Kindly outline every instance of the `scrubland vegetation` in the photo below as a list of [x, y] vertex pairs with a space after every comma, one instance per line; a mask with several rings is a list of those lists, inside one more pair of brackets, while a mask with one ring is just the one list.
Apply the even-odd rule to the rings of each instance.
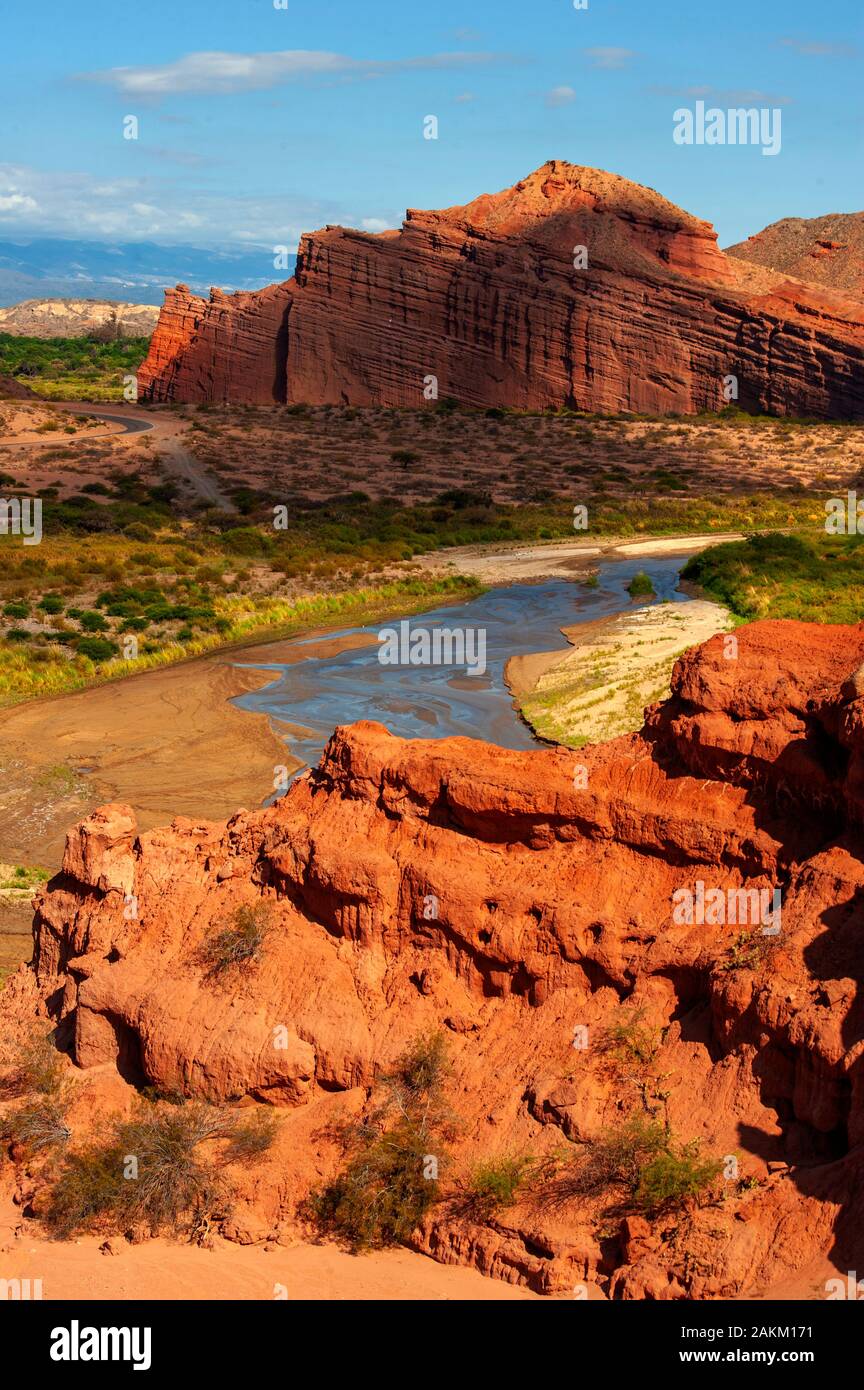
[[683, 577], [697, 584], [743, 619], [786, 618], [827, 623], [858, 623], [864, 613], [864, 535], [828, 535], [822, 530], [800, 535], [767, 535], [750, 537], [746, 541], [717, 546], [692, 558], [683, 571]]
[[0, 374], [14, 377], [42, 397], [54, 400], [119, 400], [123, 398], [124, 377], [134, 375], [146, 355], [149, 343], [149, 338], [132, 338], [103, 340], [98, 337], [57, 338], [43, 339], [0, 333]]
[[[593, 1202], [598, 1215], [630, 1211], [654, 1215], [708, 1199], [723, 1169], [722, 1161], [701, 1155], [698, 1141], [681, 1142], [667, 1122], [638, 1111], [587, 1143], [568, 1146], [544, 1157], [523, 1153], [503, 1153], [479, 1159], [460, 1175], [452, 1151], [452, 1141], [459, 1132], [459, 1120], [447, 1104], [446, 1086], [449, 1069], [443, 1036], [436, 1034], [418, 1038], [381, 1080], [370, 1106], [359, 1121], [338, 1132], [345, 1151], [345, 1164], [336, 1178], [311, 1194], [304, 1212], [320, 1231], [335, 1236], [355, 1251], [405, 1242], [435, 1204], [443, 1203], [460, 1216], [480, 1222], [495, 1219], [519, 1201], [553, 1208], [572, 1202]], [[639, 1018], [635, 1033], [613, 1039], [613, 1047], [637, 1047], [640, 1063], [647, 1036]]]

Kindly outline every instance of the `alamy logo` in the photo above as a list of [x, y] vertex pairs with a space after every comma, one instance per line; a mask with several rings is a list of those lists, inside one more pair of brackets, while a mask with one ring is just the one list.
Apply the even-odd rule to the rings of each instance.
[[43, 1297], [43, 1286], [42, 1279], [14, 1278], [12, 1279], [0, 1279], [0, 1301], [41, 1301]]
[[0, 535], [10, 534], [22, 537], [24, 545], [38, 545], [42, 538], [42, 499], [25, 497], [8, 499], [0, 498]]
[[380, 665], [401, 666], [465, 666], [468, 675], [482, 675], [486, 669], [486, 629], [437, 627], [430, 629], [419, 627], [412, 629], [408, 621], [403, 619], [398, 628], [383, 628], [378, 635], [379, 648], [378, 657]]
[[859, 1281], [856, 1272], [848, 1271], [845, 1280], [839, 1277], [825, 1280], [826, 1297], [828, 1301], [859, 1301], [864, 1300], [864, 1281]]
[[849, 490], [844, 498], [831, 498], [824, 503], [826, 515], [824, 527], [827, 534], [864, 534], [864, 500], [859, 501], [855, 490]]
[[684, 887], [675, 890], [672, 895], [673, 909], [672, 917], [675, 924], [698, 925], [762, 925], [762, 935], [779, 935], [783, 919], [780, 888], [732, 888], [726, 889], [709, 887], [702, 881], [697, 881], [692, 888]]
[[54, 1361], [62, 1362], [79, 1361], [131, 1361], [135, 1371], [150, 1369], [152, 1332], [151, 1328], [107, 1327], [80, 1326], [78, 1320], [72, 1320], [69, 1327], [55, 1327], [51, 1333], [50, 1357]]
[[699, 99], [695, 104], [695, 110], [680, 108], [673, 113], [673, 140], [680, 145], [762, 145], [762, 156], [772, 156], [780, 153], [782, 114], [780, 108], [733, 108], [726, 111], [713, 107], [706, 109], [705, 102]]

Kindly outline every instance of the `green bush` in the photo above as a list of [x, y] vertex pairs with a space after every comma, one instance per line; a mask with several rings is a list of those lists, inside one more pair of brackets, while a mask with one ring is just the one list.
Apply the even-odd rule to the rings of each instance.
[[82, 628], [89, 633], [104, 632], [109, 626], [105, 618], [101, 613], [91, 610], [86, 610], [82, 612], [79, 620]]
[[110, 659], [118, 654], [118, 648], [115, 643], [108, 639], [101, 637], [79, 637], [75, 644], [76, 651], [81, 655], [95, 662], [102, 662]]
[[691, 1142], [675, 1152], [665, 1151], [655, 1155], [642, 1167], [635, 1193], [635, 1203], [650, 1214], [680, 1206], [689, 1200], [698, 1199], [717, 1179], [723, 1171], [722, 1160], [700, 1159], [698, 1143]]
[[786, 618], [827, 623], [858, 623], [864, 604], [864, 535], [832, 535], [822, 531], [804, 536], [777, 534], [751, 536], [748, 540], [715, 546], [691, 558], [682, 571], [683, 577], [701, 586], [706, 592], [744, 619]]
[[628, 592], [632, 598], [641, 597], [650, 597], [654, 596], [655, 592], [652, 581], [648, 575], [643, 571], [639, 571], [633, 577], [627, 587]]
[[553, 1203], [615, 1194], [625, 1208], [653, 1213], [679, 1206], [702, 1195], [722, 1171], [722, 1160], [700, 1159], [698, 1140], [679, 1145], [668, 1126], [638, 1113], [585, 1146], [583, 1152], [553, 1175], [547, 1186], [547, 1195]]
[[468, 1180], [467, 1202], [468, 1214], [481, 1221], [490, 1219], [495, 1213], [514, 1204], [530, 1175], [534, 1160], [528, 1155], [517, 1156], [506, 1156], [481, 1161], [474, 1166]]
[[587, 1146], [574, 1163], [562, 1176], [562, 1196], [594, 1196], [616, 1188], [624, 1188], [632, 1192], [637, 1188], [642, 1167], [666, 1148], [669, 1137], [664, 1125], [637, 1114], [618, 1127], [605, 1132]]

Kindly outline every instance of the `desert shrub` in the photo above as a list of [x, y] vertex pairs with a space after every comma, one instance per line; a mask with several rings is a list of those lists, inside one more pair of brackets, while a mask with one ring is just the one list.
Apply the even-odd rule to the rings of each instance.
[[37, 1093], [42, 1096], [56, 1097], [61, 1090], [63, 1078], [63, 1068], [60, 1055], [54, 1046], [51, 1033], [33, 1028], [12, 1047], [11, 1054], [0, 1072], [0, 1099], [7, 1099]]
[[470, 1172], [464, 1204], [467, 1209], [467, 1213], [477, 1220], [488, 1220], [498, 1211], [514, 1204], [529, 1178], [533, 1165], [533, 1159], [527, 1155], [509, 1155], [479, 1161]]
[[576, 1199], [613, 1196], [621, 1207], [653, 1213], [681, 1206], [689, 1200], [699, 1198], [722, 1171], [722, 1161], [700, 1158], [698, 1140], [681, 1145], [668, 1126], [638, 1113], [616, 1128], [606, 1131], [586, 1146], [576, 1159], [565, 1163], [548, 1178], [545, 1195], [553, 1205]]
[[105, 661], [118, 654], [118, 648], [114, 642], [106, 638], [91, 636], [78, 638], [75, 644], [76, 652], [94, 662]]
[[382, 1078], [383, 1097], [360, 1122], [341, 1131], [347, 1154], [346, 1166], [336, 1178], [309, 1196], [303, 1212], [323, 1232], [339, 1237], [354, 1251], [404, 1243], [439, 1197], [439, 1171], [446, 1158], [446, 1144], [453, 1131], [452, 1117], [441, 1097], [448, 1069], [444, 1036], [438, 1033], [418, 1037], [397, 1060], [392, 1071]]
[[409, 450], [400, 449], [392, 452], [390, 457], [392, 462], [399, 465], [403, 471], [407, 470], [409, 466], [419, 461], [419, 455]]
[[642, 1168], [635, 1193], [635, 1204], [652, 1213], [679, 1206], [689, 1200], [696, 1199], [716, 1181], [723, 1169], [722, 1161], [700, 1158], [698, 1142], [692, 1142], [674, 1151], [663, 1151], [653, 1156]]
[[209, 975], [217, 975], [231, 968], [255, 960], [259, 955], [272, 924], [269, 907], [266, 903], [244, 904], [237, 908], [228, 923], [214, 924], [206, 934], [197, 954], [198, 961]]
[[23, 1146], [32, 1154], [59, 1147], [67, 1143], [71, 1137], [71, 1131], [66, 1122], [67, 1103], [63, 1097], [46, 1095], [16, 1110], [8, 1120], [9, 1135], [14, 1142]]
[[267, 1152], [272, 1147], [278, 1131], [278, 1124], [275, 1116], [267, 1112], [256, 1110], [252, 1110], [237, 1119], [231, 1132], [224, 1156], [226, 1162], [253, 1162]]
[[238, 1126], [235, 1117], [222, 1109], [197, 1102], [158, 1107], [144, 1101], [130, 1120], [115, 1120], [107, 1141], [95, 1142], [66, 1154], [62, 1170], [52, 1191], [45, 1219], [52, 1231], [65, 1238], [77, 1231], [97, 1228], [121, 1230], [143, 1225], [153, 1236], [162, 1230], [181, 1231], [194, 1237], [230, 1211], [230, 1196], [218, 1163], [204, 1145], [218, 1140], [230, 1140]]
[[109, 625], [102, 614], [94, 610], [86, 610], [81, 613], [79, 621], [83, 629], [89, 633], [93, 633], [105, 631]]
[[559, 1181], [561, 1196], [587, 1197], [607, 1192], [611, 1189], [622, 1188], [635, 1192], [642, 1168], [649, 1161], [664, 1151], [668, 1141], [667, 1131], [661, 1123], [636, 1114], [621, 1125], [602, 1134], [585, 1148], [576, 1160], [562, 1175]]
[[641, 1064], [646, 1064], [652, 1061], [656, 1055], [660, 1040], [656, 1032], [644, 1023], [644, 1010], [638, 1009], [629, 1012], [621, 1019], [605, 1029], [598, 1043], [598, 1049], [603, 1052], [611, 1053], [621, 1060], [634, 1061]]

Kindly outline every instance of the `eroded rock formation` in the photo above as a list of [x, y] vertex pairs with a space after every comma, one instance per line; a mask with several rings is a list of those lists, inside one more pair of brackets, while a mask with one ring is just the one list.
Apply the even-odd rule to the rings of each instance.
[[722, 254], [712, 228], [651, 191], [620, 177], [552, 160], [509, 190], [441, 211], [409, 210], [401, 230], [374, 235], [334, 226], [302, 236], [294, 278], [259, 292], [196, 298], [184, 285], [168, 292], [148, 358], [138, 373], [143, 400], [417, 406], [436, 392], [474, 407], [567, 407], [604, 412], [691, 413], [728, 404], [728, 376], [737, 378], [737, 403], [746, 409], [832, 418], [864, 417], [864, 302]]
[[[853, 1270], [864, 1260], [860, 1196], [864, 1135], [862, 973], [864, 870], [861, 853], [864, 629], [763, 621], [739, 630], [737, 657], [720, 635], [679, 659], [670, 700], [650, 710], [643, 732], [592, 748], [515, 753], [465, 739], [405, 743], [372, 723], [337, 729], [320, 764], [270, 809], [238, 812], [226, 825], [187, 822], [139, 835], [128, 808], [105, 806], [70, 833], [62, 872], [42, 895], [34, 928], [39, 986], [82, 1068], [114, 1064], [129, 1081], [211, 1100], [251, 1097], [280, 1106], [285, 1128], [280, 1158], [249, 1195], [260, 1231], [291, 1220], [298, 1199], [336, 1160], [315, 1136], [330, 1118], [361, 1107], [375, 1077], [419, 1031], [446, 1029], [453, 1063], [451, 1099], [463, 1122], [459, 1159], [583, 1144], [631, 1113], [663, 1113], [681, 1140], [699, 1140], [704, 1156], [738, 1155], [740, 1170], [720, 1201], [678, 1220], [627, 1218], [616, 1241], [602, 1240], [585, 1205], [520, 1204], [482, 1225], [437, 1210], [416, 1237], [421, 1249], [548, 1292], [567, 1292], [578, 1281], [598, 1282], [611, 1297], [731, 1297], [790, 1281], [825, 1257]], [[274, 920], [259, 961], [213, 981], [199, 964], [201, 938], [242, 904], [266, 904]], [[613, 1066], [597, 1039], [633, 1010], [662, 1042], [649, 1070]], [[737, 909], [684, 921], [672, 905], [699, 885], [733, 895]], [[747, 893], [777, 888], [782, 896], [782, 930], [767, 935]], [[585, 1028], [590, 1044], [574, 1049], [575, 1030]]]

